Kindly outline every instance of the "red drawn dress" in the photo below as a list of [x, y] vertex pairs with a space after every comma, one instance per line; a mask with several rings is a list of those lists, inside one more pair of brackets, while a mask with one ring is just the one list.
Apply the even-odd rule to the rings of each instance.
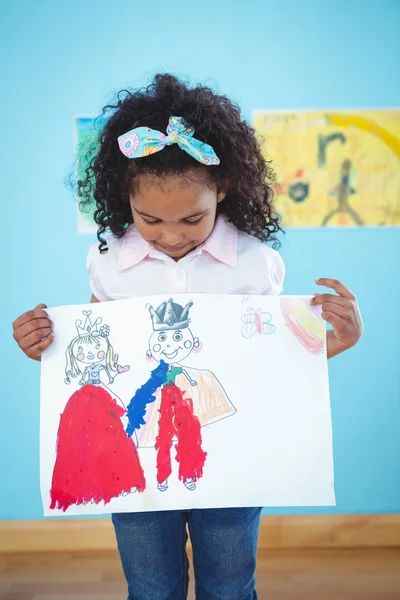
[[145, 490], [145, 479], [134, 442], [125, 432], [121, 418], [126, 413], [104, 387], [87, 384], [71, 396], [60, 419], [57, 442], [57, 456], [53, 472], [50, 508], [57, 508], [66, 511], [71, 504], [85, 504], [91, 501], [95, 503], [103, 502], [108, 503], [111, 499], [136, 488], [140, 491]]

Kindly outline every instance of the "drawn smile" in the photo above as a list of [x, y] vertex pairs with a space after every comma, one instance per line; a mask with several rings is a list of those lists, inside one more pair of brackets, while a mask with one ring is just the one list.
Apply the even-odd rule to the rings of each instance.
[[179, 347], [179, 348], [170, 354], [166, 353], [168, 352], [163, 351], [163, 353], [168, 359], [172, 359], [176, 358], [181, 347]]

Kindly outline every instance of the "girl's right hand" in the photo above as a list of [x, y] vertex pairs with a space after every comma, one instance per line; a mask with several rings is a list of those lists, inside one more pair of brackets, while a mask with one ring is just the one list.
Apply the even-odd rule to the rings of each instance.
[[41, 354], [50, 346], [54, 339], [54, 334], [52, 330], [52, 323], [44, 309], [48, 307], [44, 304], [39, 304], [36, 308], [23, 314], [16, 319], [13, 324], [13, 337], [23, 352], [32, 359], [39, 361], [41, 360]]

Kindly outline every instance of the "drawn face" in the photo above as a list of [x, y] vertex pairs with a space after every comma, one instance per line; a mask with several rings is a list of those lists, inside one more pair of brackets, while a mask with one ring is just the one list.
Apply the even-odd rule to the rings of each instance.
[[196, 342], [189, 328], [184, 328], [186, 329], [178, 330], [154, 332], [150, 339], [149, 345], [149, 349], [152, 356], [157, 362], [163, 361], [168, 364], [172, 364], [179, 363], [189, 356], [195, 346]]
[[106, 356], [108, 348], [108, 342], [106, 338], [99, 336], [92, 336], [87, 339], [79, 338], [73, 343], [72, 353], [77, 360], [84, 363], [91, 364], [102, 361]]

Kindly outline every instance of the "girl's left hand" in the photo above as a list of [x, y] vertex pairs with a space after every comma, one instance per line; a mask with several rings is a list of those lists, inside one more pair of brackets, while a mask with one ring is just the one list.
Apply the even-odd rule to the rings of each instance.
[[356, 298], [347, 287], [337, 280], [326, 278], [321, 278], [316, 281], [317, 285], [328, 287], [333, 289], [338, 295], [328, 293], [322, 294], [316, 293], [314, 297], [311, 301], [311, 305], [322, 305], [322, 318], [333, 326], [333, 331], [328, 331], [327, 338], [327, 343], [328, 359], [355, 345], [361, 337], [363, 332], [363, 326], [362, 319]]

